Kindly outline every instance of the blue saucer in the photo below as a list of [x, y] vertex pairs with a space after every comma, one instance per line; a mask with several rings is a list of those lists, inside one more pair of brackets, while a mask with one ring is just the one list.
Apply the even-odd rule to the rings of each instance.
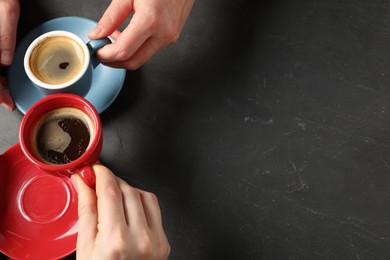
[[[96, 25], [95, 21], [79, 17], [64, 17], [51, 20], [44, 23], [34, 29], [25, 36], [16, 49], [13, 63], [8, 72], [8, 87], [17, 107], [23, 114], [37, 101], [45, 96], [37, 89], [28, 78], [25, 72], [23, 65], [24, 54], [31, 42], [40, 35], [49, 31], [58, 30], [66, 30], [74, 33], [86, 42], [89, 42], [88, 34]], [[92, 74], [92, 80], [88, 91], [83, 97], [91, 102], [100, 114], [109, 107], [118, 95], [123, 85], [126, 74], [126, 69], [117, 69], [106, 66], [101, 63], [95, 67], [91, 66]]]

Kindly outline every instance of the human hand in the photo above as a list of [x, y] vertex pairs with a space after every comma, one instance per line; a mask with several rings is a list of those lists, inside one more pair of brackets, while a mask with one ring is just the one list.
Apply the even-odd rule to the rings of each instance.
[[[194, 0], [151, 0], [147, 1], [141, 0], [113, 0], [98, 23], [94, 30], [90, 31], [89, 38], [96, 39], [111, 35], [117, 41], [104, 47], [97, 52], [97, 56], [108, 66], [125, 68], [131, 70], [135, 70], [141, 66], [159, 50], [169, 44], [176, 42], [193, 6]], [[117, 29], [131, 13], [134, 13], [129, 24], [122, 33], [117, 30]]]
[[0, 74], [0, 104], [4, 106], [3, 107], [9, 111], [11, 111], [15, 109], [15, 104], [8, 90], [9, 89], [6, 89], [7, 82], [7, 78], [5, 76], [1, 76]]
[[84, 183], [80, 177], [76, 174], [72, 176], [74, 185], [78, 192], [79, 203], [78, 208], [79, 219], [78, 224], [79, 231], [78, 235], [76, 253], [78, 259], [167, 259], [170, 252], [170, 246], [163, 229], [160, 210], [157, 198], [154, 194], [134, 188], [121, 179], [117, 177], [107, 168], [101, 165], [94, 165], [93, 169], [96, 175], [96, 192]]
[[[2, 66], [8, 66], [12, 63], [16, 41], [16, 37], [17, 25], [19, 17], [20, 9], [18, 0], [0, 0], [0, 71]], [[0, 102], [7, 110], [11, 110], [15, 109], [15, 105], [6, 87], [7, 81], [5, 75], [0, 74]]]

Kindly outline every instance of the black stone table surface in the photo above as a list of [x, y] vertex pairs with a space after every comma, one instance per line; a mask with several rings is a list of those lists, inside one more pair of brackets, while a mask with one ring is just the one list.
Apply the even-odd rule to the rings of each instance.
[[[390, 255], [390, 1], [376, 0], [313, 0], [283, 1], [197, 0], [177, 43], [162, 50], [139, 70], [127, 72], [127, 78], [119, 97], [101, 116], [104, 134], [104, 144], [101, 161], [133, 186], [153, 192], [158, 196], [162, 211], [164, 226], [172, 248], [171, 259], [389, 259]], [[18, 39], [39, 24], [53, 18], [65, 16], [80, 16], [98, 20], [110, 2], [106, 0], [22, 0]], [[0, 109], [0, 153], [18, 141], [18, 129], [23, 114]]]

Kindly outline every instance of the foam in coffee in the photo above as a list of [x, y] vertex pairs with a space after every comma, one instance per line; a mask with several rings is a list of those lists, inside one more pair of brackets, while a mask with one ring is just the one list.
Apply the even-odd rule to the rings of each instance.
[[81, 111], [75, 108], [60, 108], [50, 112], [42, 119], [38, 125], [35, 138], [36, 142], [36, 148], [42, 161], [52, 164], [64, 164], [69, 163], [79, 158], [87, 149], [94, 133], [92, 121], [88, 116]]
[[54, 37], [49, 37], [45, 39], [34, 48], [30, 57], [30, 67], [34, 75], [40, 80], [48, 84], [61, 84], [70, 80], [80, 72], [84, 62], [84, 55], [82, 47], [74, 40], [65, 36], [56, 36]]

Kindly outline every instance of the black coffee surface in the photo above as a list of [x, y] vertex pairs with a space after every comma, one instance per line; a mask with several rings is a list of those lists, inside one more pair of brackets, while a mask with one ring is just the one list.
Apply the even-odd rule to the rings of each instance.
[[82, 47], [75, 41], [70, 38], [63, 36], [59, 36], [55, 37], [49, 37], [39, 44], [32, 52], [30, 60], [30, 66], [32, 71], [37, 78], [42, 81], [49, 84], [62, 84], [72, 79], [79, 73], [83, 66], [84, 62], [84, 55]]
[[63, 118], [53, 118], [44, 122], [38, 131], [37, 140], [38, 151], [44, 159], [53, 164], [65, 164], [75, 160], [81, 156], [86, 150], [90, 140], [90, 133], [88, 128], [84, 121], [76, 117], [68, 116]]

